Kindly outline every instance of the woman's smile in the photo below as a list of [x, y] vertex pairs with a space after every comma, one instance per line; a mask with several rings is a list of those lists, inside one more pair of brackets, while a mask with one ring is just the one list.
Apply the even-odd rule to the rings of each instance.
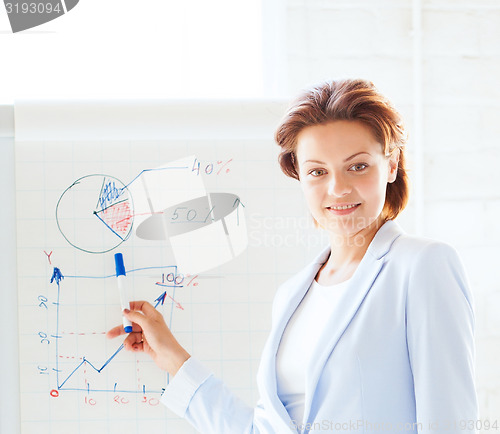
[[361, 204], [357, 204], [345, 205], [341, 205], [337, 206], [327, 207], [327, 210], [333, 214], [336, 215], [340, 216], [350, 214], [356, 210]]

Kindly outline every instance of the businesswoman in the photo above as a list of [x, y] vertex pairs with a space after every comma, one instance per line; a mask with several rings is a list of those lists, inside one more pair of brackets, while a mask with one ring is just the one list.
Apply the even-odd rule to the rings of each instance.
[[[271, 331], [264, 349], [258, 373], [259, 401], [255, 408], [249, 408], [195, 358], [190, 356], [174, 338], [160, 314], [148, 302], [133, 302], [125, 316], [134, 322], [134, 332], [124, 340], [126, 349], [147, 352], [159, 367], [174, 376], [161, 398], [163, 403], [203, 433], [230, 433], [348, 432], [471, 433], [478, 415], [474, 379], [474, 320], [473, 301], [464, 270], [456, 251], [445, 243], [406, 234], [395, 220], [408, 201], [408, 183], [405, 165], [405, 134], [399, 115], [389, 101], [369, 82], [361, 80], [340, 80], [323, 84], [304, 93], [291, 105], [276, 132], [276, 140], [281, 149], [279, 162], [284, 173], [298, 180], [316, 227], [327, 232], [330, 242], [313, 261], [278, 288], [273, 304]], [[119, 325], [107, 333], [113, 338], [125, 332]]]

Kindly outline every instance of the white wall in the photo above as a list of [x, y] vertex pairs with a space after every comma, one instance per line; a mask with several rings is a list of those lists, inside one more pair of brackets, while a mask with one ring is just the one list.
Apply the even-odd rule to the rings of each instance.
[[204, 0], [177, 1], [171, 0], [148, 0], [144, 5], [135, 0], [82, 0], [73, 10], [61, 17], [28, 31], [12, 35], [3, 4], [0, 10], [0, 45], [3, 59], [8, 59], [9, 68], [0, 70], [0, 104], [12, 104], [15, 99], [26, 98], [84, 98], [103, 99], [120, 98], [236, 98], [262, 97], [261, 12], [261, 0], [213, 0], [209, 2]]
[[[500, 2], [495, 0], [384, 0], [375, 2], [370, 0], [287, 0], [288, 90], [293, 95], [306, 86], [331, 78], [358, 77], [370, 79], [380, 90], [391, 98], [405, 117], [410, 136], [408, 148], [413, 189], [413, 195], [408, 208], [400, 220], [407, 231], [450, 242], [459, 250], [468, 272], [476, 303], [477, 383], [482, 419], [500, 417], [500, 373], [497, 366], [500, 355], [500, 284], [497, 277], [500, 230], [497, 223], [500, 212], [500, 147], [498, 139], [500, 127]], [[419, 29], [413, 26], [421, 15], [421, 53], [418, 44]], [[421, 123], [415, 116], [420, 105], [422, 116]], [[417, 92], [421, 73], [421, 92]]]

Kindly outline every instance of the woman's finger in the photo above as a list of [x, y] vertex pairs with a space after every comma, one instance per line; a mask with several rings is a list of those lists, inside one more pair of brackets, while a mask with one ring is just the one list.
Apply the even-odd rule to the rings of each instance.
[[130, 350], [135, 349], [138, 344], [141, 344], [141, 349], [142, 347], [142, 332], [133, 332], [128, 334], [123, 343], [126, 349]]
[[[126, 334], [123, 324], [110, 329], [106, 334], [107, 338], [113, 338]], [[137, 324], [133, 324], [133, 332], [142, 332], [142, 328]]]
[[129, 311], [124, 310], [123, 315], [129, 320], [139, 326], [141, 330], [143, 330], [147, 328], [146, 326], [148, 319], [144, 314], [138, 311], [130, 310]]
[[144, 315], [148, 317], [149, 316], [154, 316], [160, 313], [148, 302], [146, 301], [131, 301], [130, 304], [130, 310], [133, 311], [138, 311], [143, 312]]
[[124, 330], [124, 329], [123, 325], [119, 325], [109, 330], [106, 334], [107, 337], [110, 338], [114, 338], [121, 335], [126, 333]]

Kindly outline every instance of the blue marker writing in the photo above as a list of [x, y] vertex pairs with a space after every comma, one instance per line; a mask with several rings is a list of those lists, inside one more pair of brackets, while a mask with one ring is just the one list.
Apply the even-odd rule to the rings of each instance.
[[[115, 264], [118, 287], [120, 295], [120, 300], [122, 311], [125, 309], [130, 309], [128, 290], [126, 277], [126, 273], [124, 265], [122, 253], [117, 253], [114, 255], [115, 259]], [[132, 323], [127, 319], [123, 316], [123, 324], [125, 332], [128, 333], [132, 332]]]

